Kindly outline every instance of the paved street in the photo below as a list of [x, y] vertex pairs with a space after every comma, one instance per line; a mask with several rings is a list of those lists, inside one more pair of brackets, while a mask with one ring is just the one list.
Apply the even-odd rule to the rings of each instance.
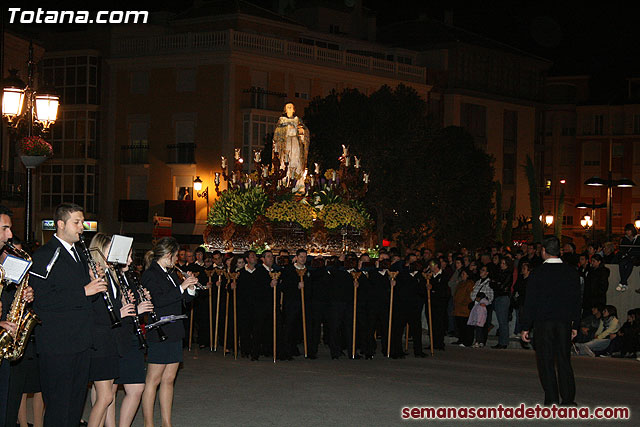
[[[404, 405], [428, 406], [517, 405], [523, 402], [532, 406], [542, 398], [532, 351], [518, 349], [500, 350], [462, 348], [447, 346], [446, 352], [437, 352], [434, 358], [395, 360], [378, 357], [371, 361], [331, 360], [325, 348], [318, 360], [298, 360], [274, 364], [267, 358], [254, 363], [244, 358], [238, 361], [195, 349], [185, 353], [185, 361], [176, 384], [173, 421], [175, 426], [197, 426], [236, 425], [240, 426], [291, 425], [372, 425], [381, 426], [401, 424], [400, 411]], [[640, 380], [640, 362], [626, 359], [594, 359], [581, 357], [572, 359], [576, 374], [578, 404], [589, 406], [631, 406], [632, 419], [624, 425], [638, 425], [636, 414], [640, 414], [638, 387]], [[604, 421], [588, 423], [580, 421], [577, 425], [604, 425]], [[142, 415], [140, 410], [134, 426], [142, 426]], [[488, 423], [494, 425], [514, 425], [515, 421]], [[156, 425], [160, 425], [158, 404], [156, 404]], [[460, 425], [450, 420], [437, 425]], [[560, 421], [551, 421], [545, 425], [558, 425]], [[532, 423], [518, 421], [517, 425], [528, 425]], [[123, 393], [118, 393], [119, 402]]]

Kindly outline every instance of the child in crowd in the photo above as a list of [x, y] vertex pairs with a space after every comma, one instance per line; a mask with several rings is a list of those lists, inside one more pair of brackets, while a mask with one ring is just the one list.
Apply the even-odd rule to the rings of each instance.
[[489, 301], [483, 292], [478, 292], [472, 309], [470, 313], [467, 325], [474, 326], [475, 342], [472, 347], [475, 348], [480, 348], [484, 346], [483, 341], [483, 328], [487, 319], [487, 306]]

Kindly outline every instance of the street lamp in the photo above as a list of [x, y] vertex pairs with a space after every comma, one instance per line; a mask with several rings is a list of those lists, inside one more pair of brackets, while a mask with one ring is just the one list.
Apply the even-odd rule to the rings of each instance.
[[[18, 135], [23, 131], [28, 137], [34, 136], [34, 124], [39, 125], [38, 133], [47, 131], [51, 125], [56, 121], [59, 104], [59, 97], [52, 91], [42, 88], [36, 92], [34, 88], [34, 72], [33, 43], [30, 41], [27, 66], [28, 74], [27, 85], [19, 78], [15, 69], [9, 70], [10, 76], [2, 81], [2, 116], [7, 119], [9, 127]], [[32, 237], [32, 176], [33, 170], [47, 158], [43, 156], [38, 159], [31, 156], [22, 156], [21, 158], [27, 170], [27, 196], [25, 202], [25, 240], [29, 243]], [[26, 126], [26, 132], [24, 132], [24, 126]]]
[[635, 183], [631, 179], [625, 178], [618, 180], [612, 179], [612, 172], [609, 170], [607, 179], [605, 179], [595, 176], [586, 180], [584, 184], [589, 186], [598, 187], [607, 186], [607, 201], [605, 206], [607, 207], [606, 228], [607, 240], [610, 240], [612, 232], [612, 192], [614, 187], [623, 188], [635, 187]]
[[589, 215], [585, 215], [580, 221], [581, 226], [586, 230], [589, 230], [593, 225], [593, 221]]
[[[599, 204], [594, 203], [596, 202], [594, 197], [591, 204], [585, 203], [578, 203], [575, 208], [582, 209], [591, 209], [591, 215], [585, 215], [585, 216], [591, 224], [587, 229], [591, 228], [593, 225], [592, 234], [592, 238], [595, 242], [596, 235], [595, 234], [595, 210], [598, 209], [607, 207], [607, 205], [603, 203]], [[582, 226], [582, 219], [581, 224]]]
[[196, 178], [193, 182], [194, 186], [194, 190], [196, 191], [198, 197], [206, 199], [207, 207], [209, 204], [208, 186], [207, 185], [206, 189], [202, 192], [201, 193], [203, 182], [198, 175]]
[[638, 216], [634, 222], [634, 225], [636, 229], [636, 230], [640, 230], [640, 215], [639, 218]]
[[544, 218], [545, 225], [548, 227], [549, 227], [553, 224], [554, 220], [554, 217], [551, 212], [547, 212], [547, 213]]

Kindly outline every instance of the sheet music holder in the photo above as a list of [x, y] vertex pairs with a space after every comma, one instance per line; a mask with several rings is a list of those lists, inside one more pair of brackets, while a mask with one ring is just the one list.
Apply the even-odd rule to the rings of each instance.
[[120, 235], [113, 235], [109, 251], [107, 255], [107, 262], [111, 264], [120, 264], [124, 265], [128, 264], [128, 259], [131, 248], [134, 238]]
[[41, 274], [37, 273], [32, 270], [29, 273], [29, 274], [45, 280], [47, 279], [49, 274], [58, 258], [59, 257], [61, 248], [59, 246], [55, 251], [51, 259], [47, 265], [45, 270], [46, 271]]
[[187, 315], [183, 314], [181, 315], [175, 315], [163, 316], [159, 321], [146, 325], [146, 330], [150, 330], [157, 327], [162, 326], [166, 324], [174, 322], [178, 320], [185, 319], [187, 318]]
[[24, 277], [31, 266], [32, 262], [22, 258], [20, 258], [10, 254], [8, 254], [2, 264], [5, 271], [5, 279], [16, 284], [20, 283]]

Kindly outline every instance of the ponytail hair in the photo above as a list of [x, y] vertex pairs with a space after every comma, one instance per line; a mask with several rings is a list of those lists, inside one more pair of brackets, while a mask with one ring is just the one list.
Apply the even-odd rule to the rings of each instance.
[[167, 254], [171, 254], [175, 253], [179, 251], [179, 245], [175, 238], [171, 237], [163, 237], [157, 241], [154, 247], [149, 251], [145, 255], [144, 259], [147, 270], [153, 262], [158, 260]]

